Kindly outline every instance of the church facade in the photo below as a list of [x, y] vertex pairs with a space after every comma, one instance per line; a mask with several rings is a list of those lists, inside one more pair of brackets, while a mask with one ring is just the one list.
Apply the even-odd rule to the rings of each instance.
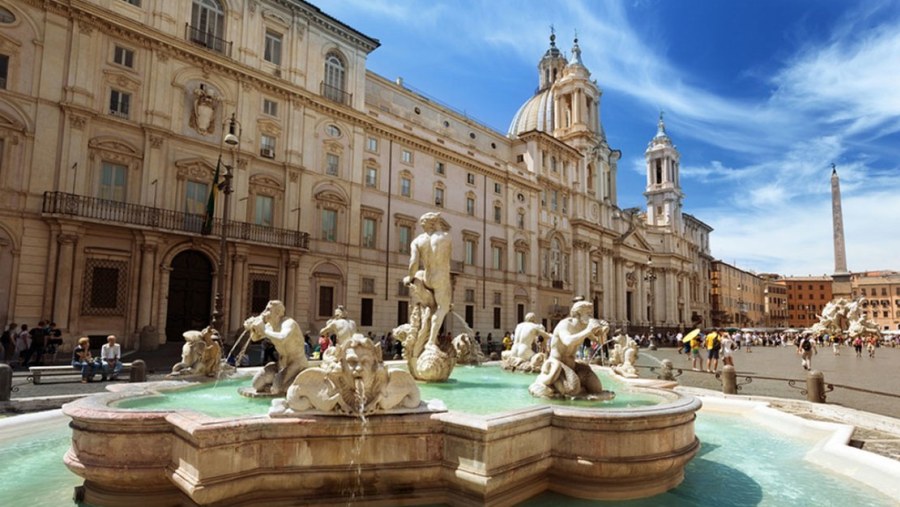
[[[507, 132], [497, 132], [366, 69], [366, 59], [380, 43], [301, 0], [97, 0], [0, 2], [0, 221], [0, 323], [54, 320], [70, 342], [81, 335], [119, 334], [126, 348], [151, 348], [208, 324], [219, 287], [226, 331], [234, 332], [270, 299], [280, 298], [303, 329], [314, 333], [341, 304], [364, 331], [386, 332], [406, 319], [411, 301], [401, 281], [408, 270], [409, 242], [418, 233], [417, 218], [427, 211], [441, 211], [453, 238], [454, 313], [445, 325], [455, 333], [465, 319], [474, 329], [500, 336], [533, 310], [549, 327], [566, 315], [576, 295], [594, 302], [596, 316], [630, 329], [680, 329], [709, 320], [709, 226], [682, 211], [678, 153], [661, 118], [647, 148], [647, 210], [618, 208], [616, 190], [618, 151], [608, 145], [600, 116], [601, 91], [582, 62], [576, 39], [569, 62], [553, 41], [538, 65], [538, 92], [519, 109]], [[217, 192], [214, 223], [203, 223], [211, 189], [229, 174], [233, 193]], [[229, 200], [228, 224], [222, 222], [225, 198]]]

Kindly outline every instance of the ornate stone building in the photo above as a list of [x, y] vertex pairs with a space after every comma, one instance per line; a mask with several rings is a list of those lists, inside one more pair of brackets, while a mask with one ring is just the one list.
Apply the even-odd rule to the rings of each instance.
[[[709, 319], [709, 226], [682, 211], [678, 155], [661, 122], [647, 150], [647, 212], [617, 207], [616, 176], [620, 153], [608, 146], [600, 118], [601, 91], [581, 61], [577, 40], [569, 62], [552, 42], [539, 64], [539, 92], [522, 106], [507, 133], [497, 132], [366, 69], [367, 57], [380, 43], [301, 0], [152, 0], [0, 1], [0, 274], [0, 321], [34, 324], [41, 318], [54, 319], [67, 336], [119, 334], [127, 347], [152, 347], [207, 324], [221, 278], [226, 329], [233, 331], [270, 298], [280, 298], [305, 330], [316, 330], [341, 303], [364, 331], [384, 332], [406, 319], [410, 300], [400, 281], [407, 270], [409, 242], [422, 212], [441, 209], [453, 235], [454, 310], [484, 333], [511, 330], [527, 311], [534, 311], [551, 325], [565, 315], [576, 294], [594, 301], [599, 316], [634, 327], [678, 328]], [[233, 179], [228, 227], [222, 225], [224, 195], [219, 192], [211, 235], [201, 235], [210, 188], [228, 172]], [[225, 231], [227, 252], [221, 258], [219, 238]], [[239, 144], [222, 143], [230, 128]]]

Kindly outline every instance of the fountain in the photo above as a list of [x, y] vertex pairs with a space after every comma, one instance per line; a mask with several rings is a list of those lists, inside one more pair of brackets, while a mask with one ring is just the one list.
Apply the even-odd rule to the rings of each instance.
[[319, 367], [307, 368], [301, 330], [279, 301], [270, 301], [263, 313], [244, 322], [251, 341], [272, 339], [280, 359], [263, 367], [240, 394], [275, 396], [268, 413], [216, 418], [190, 409], [123, 408], [128, 403], [189, 385], [174, 381], [116, 386], [116, 391], [84, 398], [63, 407], [71, 420], [72, 444], [64, 459], [68, 468], [84, 479], [85, 502], [102, 507], [139, 503], [157, 505], [280, 505], [345, 503], [348, 490], [357, 504], [396, 504], [511, 505], [548, 490], [587, 499], [627, 499], [654, 495], [675, 487], [683, 480], [685, 466], [700, 448], [694, 432], [695, 413], [702, 405], [697, 398], [662, 389], [634, 388], [653, 402], [606, 409], [613, 397], [589, 364], [575, 361], [575, 351], [586, 338], [603, 344], [610, 326], [591, 317], [592, 303], [578, 300], [554, 330], [549, 355], [528, 391], [530, 404], [481, 416], [446, 410], [440, 403], [423, 404], [416, 379], [456, 389], [450, 380], [458, 351], [466, 345], [465, 339], [439, 341], [439, 329], [450, 308], [450, 239], [439, 213], [427, 213], [419, 220], [425, 232], [413, 240], [409, 275], [404, 280], [417, 302], [409, 321], [394, 333], [405, 340], [407, 371], [387, 369], [381, 358], [380, 347], [355, 331], [356, 327], [340, 307], [326, 326], [342, 335]]
[[534, 313], [530, 312], [525, 315], [525, 320], [517, 325], [514, 331], [513, 344], [510, 350], [501, 352], [502, 367], [506, 370], [530, 373], [540, 371], [545, 359], [545, 353], [533, 351], [538, 337], [542, 337], [549, 343], [552, 337], [545, 329], [543, 325], [539, 324]]
[[182, 349], [182, 360], [173, 366], [172, 371], [169, 377], [187, 376], [208, 377], [218, 377], [223, 368], [221, 359], [222, 349], [219, 343], [220, 338], [217, 330], [209, 326], [200, 331], [191, 330], [183, 333], [185, 344]]

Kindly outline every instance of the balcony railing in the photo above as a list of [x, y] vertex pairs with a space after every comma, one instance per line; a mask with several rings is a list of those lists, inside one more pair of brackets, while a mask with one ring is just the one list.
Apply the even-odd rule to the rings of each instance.
[[[170, 231], [183, 234], [200, 235], [204, 219], [203, 215], [186, 213], [158, 208], [60, 192], [44, 192], [42, 213], [46, 216], [66, 216], [111, 223], [124, 224]], [[229, 221], [225, 236], [230, 239], [290, 248], [307, 250], [309, 245], [309, 234], [305, 232], [273, 228], [239, 221]], [[214, 219], [210, 237], [221, 237], [222, 223], [220, 219]]]
[[352, 102], [352, 94], [347, 93], [343, 89], [327, 84], [323, 81], [321, 84], [321, 95], [332, 101], [340, 103], [345, 105], [350, 106]]
[[186, 23], [185, 26], [185, 36], [187, 40], [229, 57], [231, 56], [232, 46], [232, 42], [220, 38], [212, 33]]

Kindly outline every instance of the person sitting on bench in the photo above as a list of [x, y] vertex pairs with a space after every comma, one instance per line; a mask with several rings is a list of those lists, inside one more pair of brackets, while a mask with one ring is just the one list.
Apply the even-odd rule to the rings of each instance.
[[101, 349], [102, 379], [105, 381], [109, 375], [110, 380], [116, 380], [122, 370], [123, 366], [121, 359], [121, 346], [116, 341], [116, 335], [109, 335], [107, 338], [107, 343], [103, 345]]
[[89, 338], [85, 336], [78, 339], [78, 346], [73, 350], [72, 364], [73, 368], [81, 370], [81, 382], [85, 383], [93, 381], [94, 374], [94, 366], [93, 358], [90, 351], [90, 342]]

